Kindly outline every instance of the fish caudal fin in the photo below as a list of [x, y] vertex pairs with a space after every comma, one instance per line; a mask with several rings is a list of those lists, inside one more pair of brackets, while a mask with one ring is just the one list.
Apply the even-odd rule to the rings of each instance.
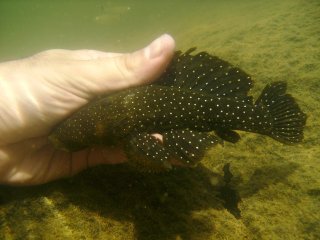
[[287, 144], [291, 144], [301, 142], [303, 138], [303, 129], [305, 125], [306, 121], [306, 115], [303, 113], [293, 97], [289, 94], [286, 93], [287, 86], [286, 82], [274, 82], [266, 86], [260, 96], [257, 100], [255, 104], [267, 109], [270, 114], [272, 118], [271, 122], [272, 122], [271, 132], [268, 132], [267, 135], [283, 143]]

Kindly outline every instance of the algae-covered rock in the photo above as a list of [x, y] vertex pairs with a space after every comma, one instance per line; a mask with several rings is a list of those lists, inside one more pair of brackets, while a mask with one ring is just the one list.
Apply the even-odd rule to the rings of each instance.
[[[36, 187], [22, 188], [0, 187], [0, 239], [120, 239], [158, 240], [249, 239], [320, 239], [320, 179], [319, 148], [320, 142], [319, 121], [320, 117], [319, 78], [320, 74], [319, 19], [320, 6], [317, 0], [305, 1], [288, 0], [284, 1], [237, 1], [219, 4], [216, 8], [206, 6], [208, 12], [204, 11], [201, 16], [193, 16], [192, 20], [179, 18], [176, 22], [181, 30], [175, 32], [179, 48], [186, 48], [197, 44], [199, 49], [207, 51], [231, 62], [251, 73], [256, 85], [254, 96], [258, 94], [264, 85], [273, 81], [288, 80], [289, 91], [297, 98], [302, 109], [308, 116], [304, 142], [297, 146], [284, 146], [268, 138], [248, 133], [241, 133], [241, 141], [235, 144], [227, 143], [223, 146], [218, 146], [209, 153], [198, 167], [153, 175], [142, 174], [127, 166], [104, 166], [89, 170], [73, 178]], [[226, 201], [221, 192], [222, 187], [228, 187], [237, 193], [240, 199], [237, 203], [240, 215], [238, 219], [226, 206]], [[228, 164], [232, 178], [226, 177], [224, 168]]]

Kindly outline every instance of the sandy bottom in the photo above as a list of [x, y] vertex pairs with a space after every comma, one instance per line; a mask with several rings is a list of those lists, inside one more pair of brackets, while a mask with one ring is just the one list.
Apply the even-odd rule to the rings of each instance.
[[[235, 145], [226, 143], [223, 147], [214, 148], [197, 168], [176, 171], [158, 175], [146, 175], [135, 172], [127, 166], [105, 166], [89, 170], [71, 179], [60, 181], [37, 187], [23, 188], [0, 187], [0, 239], [132, 239], [151, 240], [240, 239], [320, 239], [320, 130], [320, 27], [320, 1], [276, 1], [277, 5], [267, 4], [252, 6], [250, 20], [246, 16], [245, 7], [225, 11], [227, 22], [219, 15], [215, 16], [214, 24], [208, 23], [189, 28], [176, 36], [180, 48], [186, 49], [197, 44], [198, 49], [207, 51], [229, 61], [250, 73], [255, 80], [255, 87], [253, 93], [256, 97], [265, 84], [274, 81], [287, 80], [289, 91], [297, 99], [303, 110], [308, 116], [304, 142], [296, 146], [285, 146], [267, 137], [241, 132], [242, 140]], [[229, 171], [222, 169], [227, 163], [231, 164]], [[242, 14], [233, 14], [235, 10], [245, 12]], [[237, 200], [241, 199], [237, 204], [233, 203]]]

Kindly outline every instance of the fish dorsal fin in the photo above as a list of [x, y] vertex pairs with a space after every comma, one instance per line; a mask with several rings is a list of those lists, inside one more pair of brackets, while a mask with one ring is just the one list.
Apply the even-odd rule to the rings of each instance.
[[205, 132], [199, 132], [187, 129], [179, 129], [175, 130], [171, 130], [167, 132], [163, 133], [163, 138], [164, 140], [163, 145], [168, 149], [169, 149], [173, 158], [180, 162], [184, 165], [189, 166], [195, 166], [204, 156], [206, 152], [211, 148], [217, 144], [222, 142], [220, 139], [213, 135]]
[[179, 51], [176, 52], [171, 63], [166, 70], [157, 83], [160, 85], [176, 87], [205, 93], [214, 95], [217, 97], [226, 97], [238, 99], [241, 99], [247, 96], [249, 91], [253, 85], [251, 78], [246, 72], [221, 59], [206, 52], [201, 52], [194, 55], [191, 55], [196, 48], [192, 48], [183, 53]]

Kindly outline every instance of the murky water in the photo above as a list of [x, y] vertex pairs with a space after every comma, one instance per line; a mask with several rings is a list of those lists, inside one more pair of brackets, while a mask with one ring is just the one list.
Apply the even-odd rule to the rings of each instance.
[[[60, 181], [37, 187], [23, 188], [0, 187], [0, 239], [192, 239], [320, 239], [320, 164], [319, 99], [320, 85], [320, 1], [285, 0], [281, 1], [156, 1], [80, 1], [76, 0], [60, 1], [17, 1], [2, 0], [0, 4], [0, 61], [28, 56], [46, 49], [57, 48], [77, 49], [82, 48], [126, 52], [142, 47], [155, 37], [165, 32], [172, 34], [177, 42], [177, 48], [184, 49], [195, 46], [227, 60], [251, 74], [255, 81], [254, 95], [266, 84], [275, 81], [286, 80], [292, 93], [308, 116], [304, 142], [296, 146], [284, 146], [268, 138], [247, 133], [241, 133], [242, 140], [235, 145], [229, 144], [213, 149], [198, 168], [157, 175], [142, 175], [125, 166], [106, 166], [93, 169], [71, 179]], [[235, 209], [228, 208], [225, 193], [241, 200]]]

